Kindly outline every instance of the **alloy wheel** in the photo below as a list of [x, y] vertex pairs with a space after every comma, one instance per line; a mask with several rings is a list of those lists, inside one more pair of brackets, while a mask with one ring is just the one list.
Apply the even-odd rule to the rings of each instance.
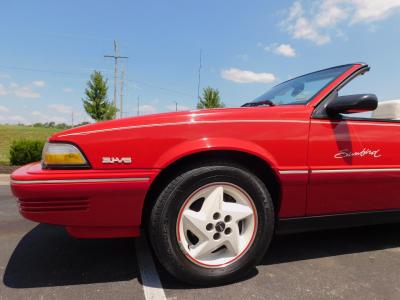
[[181, 249], [188, 259], [200, 266], [210, 268], [217, 268], [226, 266], [238, 260], [250, 247], [254, 239], [257, 228], [257, 212], [252, 199], [246, 192], [236, 185], [224, 182], [207, 184], [200, 188], [190, 195], [183, 205], [178, 215], [177, 228], [177, 238]]

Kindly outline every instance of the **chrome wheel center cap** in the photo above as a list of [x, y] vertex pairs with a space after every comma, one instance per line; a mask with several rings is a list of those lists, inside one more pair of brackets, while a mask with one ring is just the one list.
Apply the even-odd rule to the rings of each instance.
[[221, 232], [225, 230], [225, 223], [221, 221], [219, 222], [215, 225], [215, 228], [217, 232]]

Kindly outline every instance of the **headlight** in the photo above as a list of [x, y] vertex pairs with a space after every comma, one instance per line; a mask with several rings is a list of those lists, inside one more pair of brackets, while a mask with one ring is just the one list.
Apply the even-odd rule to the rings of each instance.
[[63, 143], [46, 143], [42, 155], [42, 161], [43, 167], [48, 168], [46, 167], [53, 168], [51, 167], [57, 168], [80, 167], [88, 167], [89, 165], [87, 161], [81, 151], [75, 146], [71, 144]]

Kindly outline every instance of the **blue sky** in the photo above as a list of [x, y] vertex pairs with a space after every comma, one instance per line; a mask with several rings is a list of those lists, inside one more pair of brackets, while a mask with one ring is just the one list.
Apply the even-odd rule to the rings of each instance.
[[400, 99], [400, 0], [247, 1], [181, 1], [8, 1], [3, 3], [0, 15], [0, 123], [30, 123], [40, 121], [71, 122], [71, 112], [74, 111], [75, 123], [91, 119], [83, 112], [81, 100], [90, 72], [100, 69], [109, 80], [109, 95], [111, 100], [113, 89], [113, 61], [102, 56], [112, 53], [114, 38], [119, 42], [121, 55], [130, 56], [126, 63], [127, 79], [124, 115], [135, 115], [138, 95], [141, 100], [140, 114], [175, 110], [174, 100], [179, 103], [179, 109], [194, 108], [197, 100], [197, 82], [200, 48], [204, 54], [201, 75], [201, 87], [211, 86], [219, 89], [226, 106], [237, 106], [254, 98], [281, 81], [314, 70], [350, 62], [364, 61], [369, 63], [373, 70], [353, 87], [360, 92], [375, 92], [381, 100]]

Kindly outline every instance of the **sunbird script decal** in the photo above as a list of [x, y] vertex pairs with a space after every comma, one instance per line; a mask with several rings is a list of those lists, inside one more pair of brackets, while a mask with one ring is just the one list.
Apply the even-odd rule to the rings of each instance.
[[379, 152], [381, 151], [379, 150], [373, 150], [366, 148], [364, 148], [364, 149], [358, 152], [352, 152], [346, 149], [341, 150], [341, 151], [334, 155], [334, 157], [338, 159], [342, 158], [357, 157], [363, 157], [367, 156], [375, 158], [378, 158], [382, 156]]

